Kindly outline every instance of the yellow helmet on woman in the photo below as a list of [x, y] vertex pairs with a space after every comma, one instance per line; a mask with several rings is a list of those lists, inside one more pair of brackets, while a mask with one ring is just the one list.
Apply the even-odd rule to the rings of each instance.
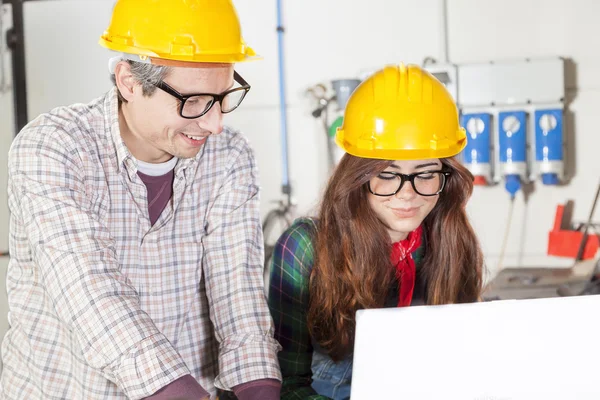
[[141, 60], [164, 65], [180, 65], [197, 62], [216, 63], [236, 63], [256, 58], [254, 50], [246, 45], [242, 37], [239, 19], [231, 0], [117, 0], [109, 26], [100, 38], [99, 43], [110, 50], [136, 56]]
[[386, 66], [363, 81], [354, 91], [348, 101], [344, 113], [343, 124], [337, 130], [335, 139], [337, 144], [348, 153], [360, 157], [393, 160], [412, 160], [451, 157], [461, 152], [467, 144], [467, 137], [465, 129], [460, 127], [457, 107], [450, 93], [440, 81], [419, 66], [399, 64]]

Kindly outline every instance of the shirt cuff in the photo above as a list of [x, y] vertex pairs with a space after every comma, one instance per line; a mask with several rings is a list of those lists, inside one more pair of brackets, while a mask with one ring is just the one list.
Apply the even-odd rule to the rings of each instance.
[[131, 400], [141, 399], [159, 390], [182, 376], [191, 374], [189, 370], [177, 352], [164, 335], [159, 334], [148, 337], [128, 352], [116, 370], [115, 378], [117, 384]]
[[280, 398], [281, 383], [279, 381], [272, 379], [260, 379], [235, 386], [233, 389], [236, 396], [239, 400], [279, 400]]
[[261, 379], [272, 379], [281, 381], [282, 377], [277, 356], [277, 353], [281, 348], [278, 342], [274, 340], [272, 336], [268, 335], [251, 335], [234, 335], [222, 341], [220, 346], [219, 365], [220, 370], [218, 375], [215, 380], [215, 387], [225, 390], [232, 390], [233, 387], [248, 382]]
[[173, 399], [184, 400], [200, 400], [209, 399], [210, 395], [191, 375], [186, 375], [169, 384], [144, 400], [169, 400]]

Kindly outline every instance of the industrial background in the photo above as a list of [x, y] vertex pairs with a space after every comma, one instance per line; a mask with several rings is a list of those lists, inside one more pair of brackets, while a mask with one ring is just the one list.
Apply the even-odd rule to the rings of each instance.
[[[401, 62], [425, 65], [452, 90], [461, 107], [461, 119], [472, 140], [462, 157], [478, 178], [468, 211], [484, 250], [488, 282], [500, 268], [571, 268], [576, 258], [594, 258], [598, 246], [592, 210], [600, 179], [598, 110], [600, 106], [600, 24], [600, 2], [593, 0], [372, 0], [368, 2], [333, 0], [276, 1], [272, 0], [236, 0], [245, 38], [264, 59], [237, 67], [252, 88], [241, 108], [226, 116], [225, 123], [246, 133], [255, 150], [262, 184], [261, 207], [268, 241], [280, 233], [286, 219], [312, 213], [338, 154], [328, 137], [342, 114], [344, 92], [383, 64]], [[22, 118], [31, 118], [54, 107], [93, 100], [111, 87], [107, 67], [109, 53], [96, 43], [109, 18], [113, 0], [0, 0], [0, 253], [8, 250], [7, 153]], [[0, 256], [0, 338], [7, 328], [5, 276], [8, 256]], [[555, 223], [556, 212], [565, 204], [571, 223]], [[583, 232], [594, 238], [579, 252]], [[566, 242], [558, 230], [565, 230], [571, 240]], [[14, 59], [24, 50], [24, 58]], [[557, 248], [568, 242], [569, 248]]]

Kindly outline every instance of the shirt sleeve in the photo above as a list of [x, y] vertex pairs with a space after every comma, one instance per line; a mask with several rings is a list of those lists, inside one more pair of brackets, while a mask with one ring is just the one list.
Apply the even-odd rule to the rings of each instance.
[[207, 218], [206, 233], [202, 240], [204, 251], [203, 270], [210, 314], [219, 346], [219, 373], [215, 380], [215, 386], [229, 391], [236, 385], [260, 379], [274, 379], [282, 381], [277, 356], [280, 347], [273, 337], [273, 324], [266, 301], [263, 275], [264, 265], [263, 234], [260, 220], [258, 175], [254, 156], [248, 144], [244, 142], [231, 152], [230, 168], [224, 182], [210, 205]]
[[326, 399], [326, 397], [318, 396], [311, 386], [312, 376], [311, 366], [313, 350], [307, 324], [306, 317], [309, 301], [309, 280], [314, 258], [313, 239], [315, 226], [313, 221], [305, 218], [294, 221], [293, 225], [284, 232], [275, 244], [270, 271], [269, 305], [275, 324], [275, 338], [282, 345], [282, 351], [278, 354], [283, 377], [283, 384], [281, 394], [281, 399]]
[[9, 203], [11, 211], [23, 222], [31, 249], [31, 256], [45, 290], [59, 318], [78, 339], [86, 362], [115, 384], [131, 399], [143, 398], [189, 372], [187, 367], [165, 336], [157, 329], [152, 320], [142, 309], [135, 289], [121, 272], [116, 256], [115, 241], [107, 227], [94, 209], [94, 194], [87, 191], [83, 158], [88, 156], [76, 147], [69, 134], [55, 126], [36, 125], [24, 130], [15, 140], [9, 154]]

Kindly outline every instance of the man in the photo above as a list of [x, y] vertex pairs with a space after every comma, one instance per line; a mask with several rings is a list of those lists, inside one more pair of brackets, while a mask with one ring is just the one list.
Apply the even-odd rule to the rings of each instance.
[[117, 0], [110, 25], [99, 42], [119, 54], [109, 63], [115, 87], [102, 97], [89, 104], [58, 108], [33, 120], [16, 138], [9, 153], [10, 254], [7, 282], [11, 326], [2, 344], [3, 370], [1, 380], [0, 399], [214, 399], [217, 388], [234, 391], [239, 399], [279, 399], [281, 377], [277, 360], [278, 343], [273, 339], [273, 325], [264, 296], [262, 275], [263, 241], [259, 215], [259, 188], [254, 154], [242, 135], [222, 125], [223, 114], [238, 107], [250, 87], [235, 71], [233, 64], [253, 58], [254, 53], [242, 40], [237, 14], [230, 0]]

